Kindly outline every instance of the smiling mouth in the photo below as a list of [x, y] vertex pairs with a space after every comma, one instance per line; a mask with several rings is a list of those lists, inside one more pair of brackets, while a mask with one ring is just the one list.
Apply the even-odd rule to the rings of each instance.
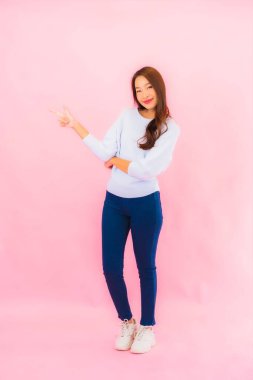
[[153, 99], [154, 98], [144, 101], [142, 101], [146, 104], [150, 103]]

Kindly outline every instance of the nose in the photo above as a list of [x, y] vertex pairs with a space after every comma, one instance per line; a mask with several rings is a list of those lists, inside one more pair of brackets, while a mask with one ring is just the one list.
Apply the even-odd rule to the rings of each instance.
[[143, 99], [145, 100], [150, 98], [151, 96], [149, 89], [145, 89], [147, 90], [144, 90], [142, 96], [143, 94]]

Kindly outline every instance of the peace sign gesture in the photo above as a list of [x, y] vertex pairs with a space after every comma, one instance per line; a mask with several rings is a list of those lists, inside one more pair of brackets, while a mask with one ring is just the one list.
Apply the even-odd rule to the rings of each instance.
[[64, 111], [62, 112], [57, 111], [52, 109], [49, 109], [50, 112], [55, 113], [58, 117], [58, 119], [61, 125], [61, 126], [65, 127], [64, 126], [72, 127], [73, 128], [77, 122], [77, 121], [70, 112], [66, 106], [63, 106]]

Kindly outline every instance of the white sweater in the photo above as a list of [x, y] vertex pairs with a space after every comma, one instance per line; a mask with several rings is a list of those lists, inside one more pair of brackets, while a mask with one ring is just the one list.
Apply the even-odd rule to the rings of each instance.
[[[112, 193], [118, 196], [128, 198], [145, 196], [150, 194], [155, 191], [160, 190], [156, 176], [165, 171], [169, 165], [172, 159], [172, 154], [179, 136], [181, 132], [179, 127], [172, 118], [167, 118], [167, 122], [168, 130], [157, 139], [154, 146], [148, 150], [144, 150], [138, 147], [137, 140], [144, 136], [146, 127], [151, 120], [146, 118], [141, 115], [136, 107], [130, 108], [128, 107], [123, 109], [119, 116], [106, 133], [102, 141], [98, 140], [94, 135], [90, 133], [82, 139], [83, 143], [102, 161], [106, 161], [115, 156], [131, 161], [128, 168], [128, 174], [114, 166], [111, 168], [111, 175], [107, 183], [107, 190]], [[142, 138], [139, 142], [145, 142]]]

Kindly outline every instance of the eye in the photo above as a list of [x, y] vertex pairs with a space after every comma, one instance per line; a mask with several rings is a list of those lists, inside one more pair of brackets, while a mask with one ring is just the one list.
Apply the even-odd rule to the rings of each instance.
[[[153, 86], [149, 86], [146, 88], [150, 89], [148, 88], [153, 88]], [[140, 90], [137, 90], [136, 93], [140, 92]]]

